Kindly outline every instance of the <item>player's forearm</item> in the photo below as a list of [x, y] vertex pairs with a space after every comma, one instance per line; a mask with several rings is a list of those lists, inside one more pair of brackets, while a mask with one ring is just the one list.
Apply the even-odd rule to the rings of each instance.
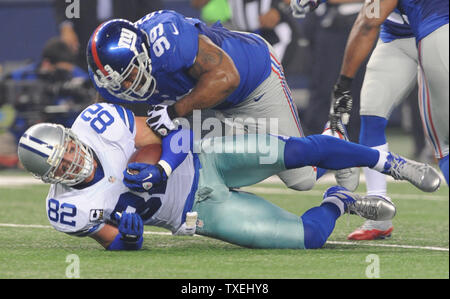
[[216, 45], [207, 37], [203, 35], [199, 35], [198, 52], [193, 66], [188, 70], [188, 74], [197, 81], [195, 86], [190, 93], [183, 98], [177, 101], [174, 107], [175, 108], [176, 116], [181, 117], [189, 115], [194, 109], [203, 109], [212, 108], [227, 98], [239, 86], [240, 80], [240, 75], [233, 61], [229, 55]]
[[343, 62], [341, 69], [341, 75], [351, 78], [354, 78], [360, 67], [369, 55], [377, 39], [380, 29], [379, 25], [367, 23], [362, 11], [361, 11], [352, 29], [348, 39], [344, 55]]
[[146, 122], [147, 117], [135, 117], [136, 130], [135, 141], [135, 147], [138, 148], [151, 144], [161, 144], [161, 138], [154, 133], [148, 126]]
[[105, 224], [99, 231], [92, 235], [90, 237], [97, 241], [100, 244], [106, 249], [109, 247], [119, 233], [118, 229], [115, 227], [109, 224]]
[[142, 235], [137, 242], [132, 243], [128, 243], [123, 240], [118, 228], [109, 224], [105, 224], [99, 231], [92, 235], [90, 237], [97, 241], [100, 244], [107, 250], [115, 250], [113, 251], [122, 250], [138, 250], [142, 247], [143, 239]]
[[194, 110], [211, 108], [217, 105], [227, 98], [239, 85], [239, 78], [225, 71], [219, 71], [211, 74], [206, 74], [201, 77], [196, 86], [190, 93], [175, 104], [175, 109], [177, 116], [186, 116], [191, 114]]
[[164, 170], [168, 177], [185, 159], [189, 152], [189, 151], [193, 151], [193, 139], [194, 141], [193, 131], [190, 129], [181, 129], [174, 131], [170, 132], [167, 136], [163, 138], [162, 143], [162, 152], [159, 163]]
[[348, 39], [341, 70], [341, 74], [347, 77], [354, 78], [358, 70], [370, 53], [373, 48], [378, 37], [381, 25], [398, 4], [398, 0], [367, 0], [364, 4], [352, 29]]

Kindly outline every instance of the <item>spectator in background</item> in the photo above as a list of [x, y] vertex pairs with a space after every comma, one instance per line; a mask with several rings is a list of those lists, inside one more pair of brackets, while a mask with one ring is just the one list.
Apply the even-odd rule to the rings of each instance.
[[228, 23], [231, 18], [231, 11], [227, 0], [191, 0], [191, 5], [198, 9], [202, 11], [200, 16], [203, 21], [209, 25], [219, 21], [226, 27], [230, 27]]
[[71, 50], [76, 56], [76, 64], [86, 70], [87, 70], [85, 51], [90, 36], [100, 23], [113, 18], [122, 18], [130, 20], [137, 20], [149, 13], [163, 8], [162, 0], [80, 0], [79, 12], [80, 12], [79, 18], [70, 18], [66, 14], [66, 10], [69, 4], [62, 0], [58, 0], [54, 2], [56, 21], [59, 27], [61, 39], [67, 43]]
[[[231, 10], [231, 24], [224, 24], [227, 28], [240, 31], [257, 33], [261, 36], [274, 47], [275, 52], [285, 69], [285, 73], [289, 73], [290, 69], [296, 64], [290, 64], [298, 50], [298, 42], [299, 34], [296, 22], [291, 15], [289, 7], [290, 0], [228, 0], [229, 9]], [[210, 20], [206, 19], [207, 22], [216, 20], [220, 20], [220, 12], [221, 8], [225, 19], [229, 12], [224, 8], [225, 0], [191, 0], [191, 5], [202, 10], [202, 18], [208, 18], [211, 16]], [[210, 4], [209, 10], [206, 10]]]
[[[363, 0], [328, 0], [328, 3], [321, 4], [317, 10], [313, 13], [308, 14], [303, 24], [303, 31], [307, 33], [311, 48], [312, 58], [312, 71], [310, 80], [310, 95], [308, 105], [301, 115], [303, 125], [306, 135], [315, 134], [319, 134], [324, 130], [323, 125], [328, 119], [328, 113], [331, 101], [331, 91], [340, 72], [341, 63], [349, 33], [358, 14], [362, 6]], [[350, 118], [350, 122], [347, 127], [350, 140], [358, 143], [359, 137], [360, 118], [359, 115], [360, 91], [364, 76], [366, 61], [353, 81], [352, 92], [354, 106]]]
[[[86, 85], [90, 83], [88, 74], [82, 69], [74, 64], [74, 56], [65, 43], [60, 39], [56, 37], [47, 41], [42, 52], [40, 61], [31, 64], [16, 70], [5, 76], [1, 83], [9, 82], [9, 86], [13, 86], [15, 91], [13, 94], [6, 92], [5, 97], [14, 97], [5, 100], [9, 103], [12, 104], [17, 112], [14, 121], [9, 130], [16, 137], [17, 141], [29, 125], [35, 122], [44, 121], [50, 121], [59, 123], [70, 127], [79, 111], [72, 111], [69, 107], [65, 113], [57, 113], [44, 117], [42, 116], [47, 105], [69, 105], [75, 102], [78, 104], [86, 103], [92, 100], [82, 92], [87, 89]], [[34, 113], [25, 114], [31, 111]]]
[[82, 69], [74, 64], [74, 56], [71, 52], [66, 44], [59, 38], [55, 37], [47, 41], [42, 52], [41, 60], [14, 71], [7, 77], [17, 81], [24, 80], [34, 80], [40, 77], [58, 75], [59, 72], [69, 73], [71, 77], [82, 77], [88, 79], [87, 73]]
[[18, 162], [17, 149], [17, 144], [16, 140], [13, 135], [9, 130], [14, 121], [15, 117], [15, 111], [11, 104], [5, 104], [0, 106], [0, 166], [0, 170], [4, 168], [12, 168], [16, 166]]
[[289, 6], [290, 0], [228, 0], [231, 9], [233, 26], [237, 30], [258, 33], [272, 45], [287, 74], [289, 73], [291, 68], [296, 65], [291, 62], [295, 62], [294, 56], [299, 49], [298, 43], [299, 35], [296, 20], [293, 19]]

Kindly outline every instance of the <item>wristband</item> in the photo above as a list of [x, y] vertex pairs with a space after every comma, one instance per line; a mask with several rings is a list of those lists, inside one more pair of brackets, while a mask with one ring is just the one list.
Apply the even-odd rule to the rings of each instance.
[[122, 250], [138, 250], [142, 247], [143, 241], [143, 236], [140, 236], [139, 240], [136, 241], [138, 242], [129, 243], [131, 242], [125, 242], [122, 238], [121, 232], [120, 234], [119, 232], [113, 241], [106, 249], [107, 250], [113, 251]]
[[339, 90], [345, 90], [343, 91], [350, 90], [353, 79], [354, 78], [351, 78], [341, 74], [339, 77], [337, 82], [336, 85], [337, 86]]
[[171, 175], [172, 171], [172, 166], [171, 168], [170, 164], [163, 160], [160, 160], [157, 164], [156, 166], [159, 168], [162, 176], [162, 178], [164, 173], [168, 178]]
[[178, 117], [177, 113], [175, 109], [175, 105], [170, 105], [168, 106], [167, 107], [167, 114], [171, 120], [172, 120]]

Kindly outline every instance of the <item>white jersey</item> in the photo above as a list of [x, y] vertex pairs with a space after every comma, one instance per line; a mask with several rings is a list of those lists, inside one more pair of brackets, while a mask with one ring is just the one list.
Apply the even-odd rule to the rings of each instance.
[[136, 127], [133, 113], [118, 105], [103, 103], [99, 103], [90, 106], [81, 113], [73, 124], [72, 129], [79, 139], [91, 148], [95, 154], [99, 165], [93, 181], [89, 184], [70, 187], [59, 184], [51, 185], [47, 199], [47, 216], [53, 227], [59, 231], [79, 236], [90, 235], [100, 230], [106, 222], [111, 221], [111, 216], [116, 212], [135, 212], [139, 214], [146, 225], [154, 225], [163, 227], [175, 232], [180, 226], [187, 198], [193, 194], [192, 189], [195, 175], [194, 156], [190, 153], [180, 166], [176, 168], [169, 178], [166, 184], [157, 188], [151, 194], [130, 191], [123, 183], [123, 174], [130, 156], [135, 152], [135, 141]]

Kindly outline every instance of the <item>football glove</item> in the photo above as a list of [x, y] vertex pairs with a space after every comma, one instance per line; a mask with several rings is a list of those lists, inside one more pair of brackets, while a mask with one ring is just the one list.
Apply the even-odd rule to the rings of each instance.
[[321, 3], [327, 1], [325, 0], [291, 0], [290, 3], [291, 8], [293, 12], [292, 13], [294, 17], [299, 18], [304, 18], [306, 15], [308, 13], [315, 10]]
[[350, 87], [352, 79], [351, 78], [343, 77], [341, 76], [338, 82], [334, 87], [332, 95], [332, 100], [330, 110], [329, 118], [330, 122], [330, 126], [333, 132], [339, 131], [341, 132], [346, 130], [341, 125], [347, 125], [349, 121], [350, 114], [352, 107], [352, 101], [353, 101], [350, 90]]
[[147, 125], [157, 134], [162, 137], [166, 136], [172, 131], [178, 129], [179, 121], [175, 119], [177, 116], [173, 105], [168, 106], [166, 105], [154, 105], [147, 113], [148, 117], [146, 121]]
[[118, 218], [119, 224], [118, 229], [122, 240], [127, 243], [135, 243], [139, 241], [143, 234], [143, 222], [139, 214], [135, 213], [131, 213], [123, 212], [121, 216], [117, 212], [115, 216], [117, 220]]
[[[168, 177], [162, 166], [159, 164], [154, 165], [142, 163], [138, 163], [130, 163], [127, 168], [123, 173], [124, 176], [123, 181], [126, 187], [134, 191], [141, 192], [145, 192], [150, 190], [154, 186], [158, 185], [167, 180]], [[130, 171], [138, 171], [138, 173], [134, 174]]]

